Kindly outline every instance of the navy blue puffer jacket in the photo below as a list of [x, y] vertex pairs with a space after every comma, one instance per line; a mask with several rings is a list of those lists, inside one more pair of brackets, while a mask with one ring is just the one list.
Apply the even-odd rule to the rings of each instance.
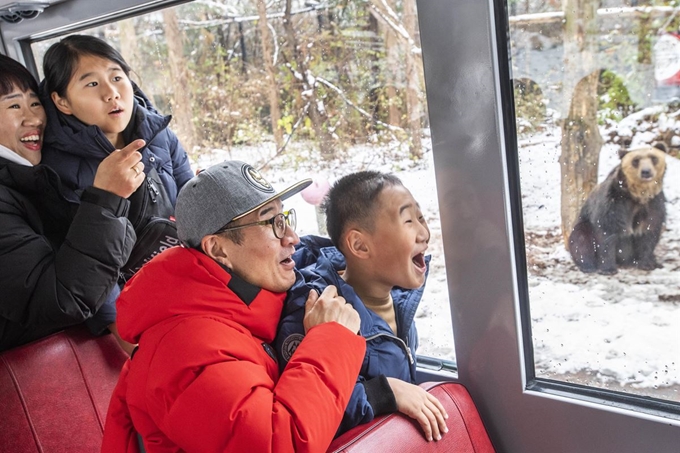
[[[296, 247], [296, 251], [292, 257], [296, 264], [296, 281], [288, 294], [275, 342], [280, 368], [284, 369], [305, 333], [303, 323], [305, 302], [311, 289], [315, 289], [320, 295], [327, 285], [335, 285], [340, 295], [357, 310], [361, 319], [360, 334], [366, 339], [367, 349], [361, 371], [337, 434], [339, 435], [353, 427], [371, 421], [374, 417], [383, 413], [396, 411], [396, 403], [385, 377], [394, 377], [410, 383], [416, 383], [416, 365], [415, 361], [418, 337], [414, 319], [425, 285], [415, 290], [393, 288], [391, 292], [393, 300], [398, 331], [398, 337], [383, 319], [365, 306], [351, 286], [344, 281], [338, 272], [346, 268], [345, 258], [329, 239], [316, 236], [304, 236]], [[429, 273], [429, 255], [426, 259]]]
[[[47, 115], [42, 162], [55, 170], [61, 178], [68, 200], [78, 203], [84, 189], [92, 185], [98, 165], [115, 149], [98, 126], [88, 126], [73, 116], [63, 114], [56, 108], [49, 94], [45, 92], [45, 82], [40, 85], [41, 99]], [[156, 169], [174, 206], [179, 189], [193, 176], [187, 156], [176, 135], [167, 127], [172, 117], [159, 115], [138, 87], [134, 85], [134, 109], [130, 124], [124, 133], [128, 143], [140, 138], [146, 140], [146, 145], [141, 151], [146, 174], [152, 167]]]

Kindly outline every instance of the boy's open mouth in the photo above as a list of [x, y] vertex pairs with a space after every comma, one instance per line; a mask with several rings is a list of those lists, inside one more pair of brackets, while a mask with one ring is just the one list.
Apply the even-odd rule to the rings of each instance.
[[418, 253], [418, 254], [413, 257], [412, 256], [412, 261], [416, 267], [418, 269], [423, 272], [424, 272], [426, 268], [425, 257], [423, 253]]

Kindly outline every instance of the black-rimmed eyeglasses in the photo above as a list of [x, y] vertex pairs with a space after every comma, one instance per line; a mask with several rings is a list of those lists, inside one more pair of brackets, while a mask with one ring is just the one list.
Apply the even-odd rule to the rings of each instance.
[[287, 227], [291, 228], [294, 232], [296, 228], [296, 214], [294, 209], [290, 209], [290, 210], [282, 212], [267, 220], [259, 221], [241, 225], [231, 226], [225, 226], [213, 234], [219, 234], [227, 231], [234, 230], [257, 225], [271, 225], [276, 238], [281, 239], [284, 237]]

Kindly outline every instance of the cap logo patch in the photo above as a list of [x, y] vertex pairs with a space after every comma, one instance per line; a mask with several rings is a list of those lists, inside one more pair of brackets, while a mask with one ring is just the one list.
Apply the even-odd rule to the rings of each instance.
[[275, 193], [274, 189], [260, 173], [250, 165], [244, 165], [242, 168], [242, 173], [246, 180], [254, 187], [260, 191], [270, 193]]

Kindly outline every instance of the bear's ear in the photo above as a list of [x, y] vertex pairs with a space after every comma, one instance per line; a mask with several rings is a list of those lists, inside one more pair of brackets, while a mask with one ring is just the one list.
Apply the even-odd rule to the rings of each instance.
[[664, 153], [668, 153], [668, 151], [666, 145], [663, 143], [665, 142], [656, 142], [652, 144], [652, 147], [656, 148], [664, 152]]
[[621, 147], [618, 151], [618, 155], [620, 159], [623, 159], [624, 155], [628, 153], [630, 151], [626, 148]]

